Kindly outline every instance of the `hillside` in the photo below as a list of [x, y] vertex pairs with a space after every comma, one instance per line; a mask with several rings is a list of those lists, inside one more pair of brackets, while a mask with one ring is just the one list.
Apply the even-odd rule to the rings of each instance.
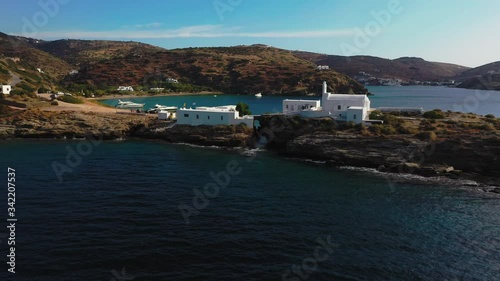
[[356, 56], [348, 57], [344, 56], [328, 55], [305, 52], [293, 52], [298, 56], [313, 62], [318, 65], [327, 65], [332, 69], [353, 77], [359, 75], [361, 71], [378, 78], [383, 78], [400, 79], [408, 81], [432, 81], [436, 82], [450, 79], [469, 68], [452, 64], [426, 61], [420, 58], [406, 57], [400, 58], [393, 60], [370, 56]]
[[16, 84], [23, 80], [22, 86], [28, 89], [37, 89], [40, 87], [54, 88], [63, 77], [67, 75], [72, 68], [68, 63], [45, 52], [32, 47], [31, 42], [27, 38], [10, 36], [0, 33], [0, 83], [11, 83]]
[[116, 89], [117, 85], [130, 85], [146, 91], [153, 87], [166, 87], [166, 78], [174, 78], [181, 81], [175, 91], [212, 90], [230, 93], [253, 94], [260, 92], [267, 94], [314, 94], [320, 91], [321, 82], [325, 80], [332, 86], [331, 91], [342, 93], [367, 93], [366, 89], [351, 78], [333, 71], [317, 71], [315, 64], [298, 57], [289, 51], [260, 45], [222, 48], [195, 48], [168, 50], [141, 43], [133, 42], [78, 40], [67, 40], [47, 41], [7, 35], [0, 32], [0, 82], [21, 86], [25, 93], [34, 92], [40, 88], [54, 90], [68, 90], [74, 92]]
[[462, 73], [455, 78], [461, 82], [458, 87], [471, 89], [492, 90], [500, 90], [500, 62], [496, 62], [488, 64], [482, 66], [470, 69]]
[[141, 56], [130, 55], [123, 57], [118, 57], [83, 66], [79, 74], [69, 77], [66, 81], [81, 84], [89, 84], [99, 87], [106, 85], [139, 85], [146, 89], [164, 85], [163, 81], [169, 77], [178, 79], [182, 83], [204, 86], [208, 89], [230, 93], [253, 94], [260, 92], [267, 94], [296, 94], [303, 95], [313, 93], [319, 93], [321, 82], [325, 80], [332, 86], [332, 91], [343, 93], [365, 93], [366, 89], [351, 78], [333, 71], [317, 71], [314, 63], [305, 60], [296, 56], [292, 52], [275, 48], [256, 45], [219, 48], [196, 48], [180, 49], [150, 53], [145, 53]]
[[36, 43], [32, 43], [33, 46], [54, 56], [64, 60], [69, 63], [77, 66], [115, 58], [122, 58], [128, 56], [136, 56], [140, 57], [146, 54], [151, 54], [165, 49], [142, 43], [136, 42], [107, 41], [101, 40], [58, 40], [56, 41], [43, 41]]

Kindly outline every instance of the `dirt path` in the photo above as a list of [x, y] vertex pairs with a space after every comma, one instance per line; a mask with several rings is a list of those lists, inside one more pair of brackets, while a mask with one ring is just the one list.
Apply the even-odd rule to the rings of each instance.
[[[126, 113], [130, 113], [130, 111], [125, 109], [118, 109], [107, 107], [94, 103], [84, 100], [84, 104], [73, 104], [64, 102], [58, 100], [58, 106], [43, 107], [42, 110], [49, 111], [75, 111], [88, 112], [111, 113], [119, 113], [121, 112]], [[38, 96], [45, 98], [50, 100], [50, 94], [38, 94]]]

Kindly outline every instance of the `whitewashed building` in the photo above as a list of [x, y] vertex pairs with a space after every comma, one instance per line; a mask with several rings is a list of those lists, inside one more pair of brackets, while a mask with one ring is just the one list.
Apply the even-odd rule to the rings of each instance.
[[320, 101], [318, 100], [297, 100], [285, 99], [282, 104], [283, 106], [283, 113], [288, 114], [297, 114], [307, 109], [316, 109], [320, 108]]
[[177, 111], [177, 124], [182, 125], [189, 125], [193, 126], [204, 125], [237, 125], [243, 123], [252, 128], [254, 119], [253, 116], [247, 116], [239, 117], [239, 113], [236, 109], [236, 105], [226, 105], [228, 106], [208, 107], [197, 107], [196, 109], [188, 108], [179, 108]]
[[332, 94], [327, 92], [327, 83], [323, 81], [322, 97], [321, 104], [319, 100], [283, 100], [283, 114], [297, 114], [306, 117], [330, 117], [340, 121], [350, 121], [358, 124], [368, 120], [371, 103], [369, 98], [365, 95]]
[[178, 83], [178, 80], [174, 78], [167, 78], [166, 81], [168, 83]]
[[129, 86], [120, 86], [116, 89], [119, 91], [129, 91], [133, 92], [134, 91], [133, 87]]
[[11, 85], [0, 85], [1, 87], [1, 93], [7, 95], [9, 95], [11, 91], [12, 90]]
[[158, 119], [161, 120], [166, 120], [175, 119], [176, 117], [176, 112], [164, 110], [160, 110], [158, 113]]

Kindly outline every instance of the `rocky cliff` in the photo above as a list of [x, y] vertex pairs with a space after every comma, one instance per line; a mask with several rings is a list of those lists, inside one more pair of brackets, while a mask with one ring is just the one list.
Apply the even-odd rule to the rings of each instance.
[[268, 147], [290, 157], [325, 161], [329, 164], [335, 166], [348, 166], [372, 168], [386, 172], [415, 174], [425, 176], [442, 176], [450, 178], [464, 178], [473, 179], [491, 185], [500, 185], [500, 137], [495, 134], [490, 134], [450, 136], [434, 139], [423, 139], [411, 134], [373, 135], [360, 125], [351, 129], [346, 128], [347, 124], [339, 124], [327, 119], [304, 119], [297, 117], [271, 116], [262, 116], [258, 118], [261, 125], [260, 135], [265, 137], [269, 142]]

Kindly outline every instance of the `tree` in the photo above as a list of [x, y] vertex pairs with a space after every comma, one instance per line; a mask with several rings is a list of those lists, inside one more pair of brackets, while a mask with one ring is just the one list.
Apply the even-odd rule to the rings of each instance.
[[236, 107], [236, 109], [239, 113], [240, 118], [241, 117], [245, 115], [250, 115], [252, 114], [249, 108], [249, 105], [243, 102], [239, 102]]

